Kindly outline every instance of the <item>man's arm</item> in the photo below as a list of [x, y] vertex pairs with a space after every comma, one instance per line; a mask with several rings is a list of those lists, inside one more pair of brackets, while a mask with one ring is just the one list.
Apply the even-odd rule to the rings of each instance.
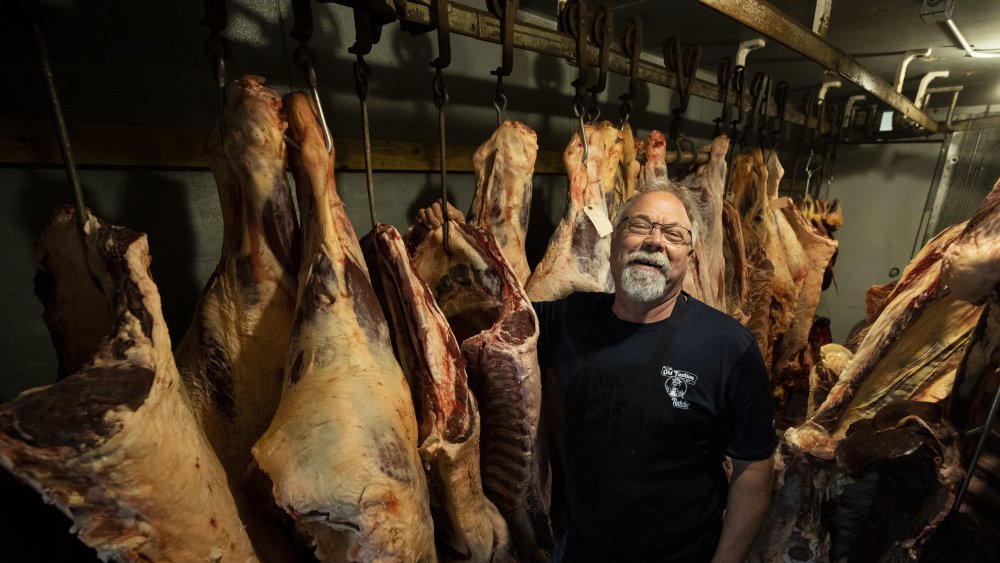
[[773, 456], [763, 460], [753, 461], [732, 460], [734, 468], [731, 480], [725, 516], [720, 540], [711, 563], [737, 563], [743, 561], [767, 514], [772, 491], [773, 465]]

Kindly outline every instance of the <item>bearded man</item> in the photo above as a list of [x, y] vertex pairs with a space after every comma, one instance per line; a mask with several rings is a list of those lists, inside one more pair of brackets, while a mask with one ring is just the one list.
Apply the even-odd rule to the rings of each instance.
[[[562, 436], [557, 436], [565, 481], [562, 493], [569, 512], [567, 531], [553, 554], [553, 563], [628, 562], [685, 563], [742, 561], [766, 515], [771, 492], [772, 454], [776, 445], [769, 379], [754, 337], [734, 319], [681, 291], [698, 236], [690, 193], [683, 188], [662, 180], [624, 204], [615, 218], [610, 260], [616, 293], [575, 293], [562, 300], [534, 304], [540, 324], [539, 362], [545, 372], [553, 374], [562, 409]], [[440, 224], [440, 204], [421, 212], [419, 219], [432, 228]], [[733, 474], [728, 478], [722, 463], [726, 456], [732, 459]], [[461, 213], [450, 208], [449, 218], [461, 218]]]

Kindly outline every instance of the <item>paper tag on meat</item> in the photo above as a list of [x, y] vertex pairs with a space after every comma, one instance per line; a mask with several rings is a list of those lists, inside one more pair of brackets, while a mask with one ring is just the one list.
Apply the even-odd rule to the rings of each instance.
[[592, 205], [586, 205], [584, 208], [584, 212], [593, 224], [600, 238], [605, 237], [613, 231], [613, 227], [610, 221], [604, 212]]
[[791, 199], [788, 197], [780, 197], [770, 200], [770, 208], [775, 210], [789, 207], [791, 203]]

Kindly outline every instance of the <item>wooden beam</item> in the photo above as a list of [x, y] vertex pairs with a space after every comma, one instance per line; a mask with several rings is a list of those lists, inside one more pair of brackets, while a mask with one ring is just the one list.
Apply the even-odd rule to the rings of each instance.
[[[208, 165], [203, 148], [208, 131], [197, 129], [159, 128], [98, 124], [68, 123], [68, 130], [77, 166], [97, 168], [126, 167], [207, 169]], [[54, 129], [50, 121], [39, 119], [0, 119], [0, 165], [43, 166], [61, 166], [62, 162]], [[439, 166], [438, 144], [405, 141], [372, 141], [373, 168], [378, 171], [437, 173]], [[334, 138], [337, 171], [364, 171], [363, 142], [359, 139]], [[465, 173], [474, 172], [472, 161], [476, 146], [450, 145], [446, 148], [448, 172]], [[565, 175], [561, 150], [538, 150], [534, 174]], [[707, 153], [682, 153], [682, 161], [690, 163], [694, 157], [699, 164], [707, 161]], [[667, 162], [672, 163], [678, 160], [677, 152], [668, 152]]]
[[[100, 124], [70, 123], [68, 127], [77, 165], [90, 167], [208, 168], [203, 146], [208, 132], [200, 129], [138, 127]], [[0, 164], [54, 166], [63, 165], [51, 121], [39, 119], [0, 119]], [[378, 171], [435, 172], [440, 168], [437, 143], [426, 143], [382, 140], [372, 142], [373, 168]], [[335, 138], [336, 169], [343, 171], [364, 171], [363, 143], [360, 139]], [[473, 172], [472, 156], [477, 147], [470, 146], [448, 145], [447, 165], [450, 172]], [[560, 151], [539, 151], [536, 168], [537, 174], [565, 174]]]
[[811, 30], [764, 0], [698, 0], [699, 2], [780, 43], [792, 50], [818, 63], [825, 68], [836, 72], [887, 104], [908, 119], [932, 133], [938, 132], [940, 126], [910, 101], [899, 93], [883, 78], [864, 67], [853, 58], [830, 44]]

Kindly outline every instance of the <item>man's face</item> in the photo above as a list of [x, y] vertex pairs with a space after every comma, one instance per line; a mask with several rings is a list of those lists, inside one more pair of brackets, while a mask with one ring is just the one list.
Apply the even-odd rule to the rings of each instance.
[[[687, 272], [689, 258], [692, 251], [690, 244], [670, 244], [656, 224], [650, 234], [646, 236], [630, 233], [626, 228], [626, 219], [615, 229], [611, 244], [611, 269], [617, 292], [622, 293], [630, 299], [641, 302], [658, 302], [681, 285]], [[681, 201], [670, 192], [654, 191], [643, 195], [633, 201], [625, 213], [629, 217], [640, 217], [658, 224], [676, 224], [688, 229], [692, 227]]]

